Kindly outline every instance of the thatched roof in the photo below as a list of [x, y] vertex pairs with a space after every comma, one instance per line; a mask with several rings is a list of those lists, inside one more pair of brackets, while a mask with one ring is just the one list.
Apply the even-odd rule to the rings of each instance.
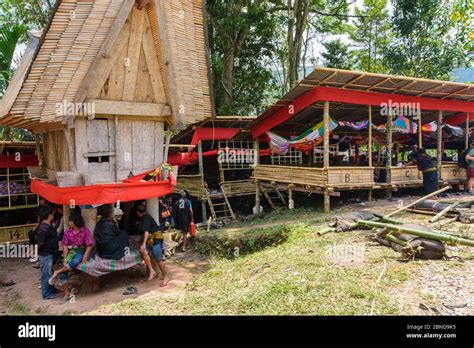
[[[143, 107], [162, 105], [162, 109], [155, 107], [148, 110], [163, 110], [161, 116], [166, 117], [170, 123], [182, 127], [212, 116], [205, 37], [202, 6], [202, 0], [121, 0], [62, 0], [57, 3], [48, 25], [39, 41], [33, 42], [27, 49], [11, 83], [0, 103], [0, 124], [29, 129], [38, 132], [65, 127], [63, 117], [57, 113], [57, 106], [64, 101], [78, 103], [90, 100], [101, 100], [143, 103]], [[119, 88], [120, 92], [108, 93], [114, 88]], [[117, 77], [122, 69], [122, 75], [120, 84]], [[124, 64], [123, 56], [129, 62]]]

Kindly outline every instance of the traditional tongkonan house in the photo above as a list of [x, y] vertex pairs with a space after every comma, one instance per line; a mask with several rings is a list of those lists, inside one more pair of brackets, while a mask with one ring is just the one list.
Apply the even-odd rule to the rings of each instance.
[[272, 155], [255, 166], [253, 177], [256, 181], [256, 199], [258, 208], [261, 185], [272, 185], [288, 192], [291, 203], [293, 190], [323, 194], [325, 211], [330, 211], [330, 196], [339, 196], [341, 191], [348, 190], [369, 191], [369, 200], [374, 189], [384, 189], [389, 194], [398, 188], [422, 185], [421, 173], [414, 167], [401, 166], [401, 162], [406, 162], [409, 148], [413, 145], [430, 149], [431, 155], [436, 157], [440, 183], [459, 185], [465, 184], [466, 176], [465, 170], [457, 167], [457, 152], [468, 146], [469, 138], [469, 123], [474, 116], [474, 85], [460, 83], [323, 68], [317, 68], [282, 98], [256, 119], [250, 127], [251, 133], [257, 148], [269, 144]]
[[156, 168], [166, 161], [166, 130], [179, 129], [212, 117], [205, 25], [201, 0], [108, 0], [94, 1], [70, 0], [57, 2], [50, 20], [41, 37], [34, 40], [27, 50], [0, 104], [0, 124], [11, 127], [24, 128], [32, 131], [38, 139], [39, 167], [29, 168], [33, 177], [31, 190], [56, 204], [63, 204], [66, 220], [70, 205], [89, 206], [81, 211], [91, 229], [95, 223], [97, 205], [147, 199], [149, 212], [158, 220], [158, 197], [173, 191], [173, 182], [165, 178], [151, 182], [141, 182], [137, 175]]

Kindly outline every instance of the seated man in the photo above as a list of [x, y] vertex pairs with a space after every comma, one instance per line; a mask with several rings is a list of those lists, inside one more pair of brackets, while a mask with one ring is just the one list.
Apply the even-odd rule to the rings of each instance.
[[113, 215], [113, 206], [109, 204], [99, 207], [98, 214], [102, 217], [95, 227], [94, 232], [94, 237], [96, 242], [97, 252], [98, 256], [104, 259], [108, 259], [119, 260], [123, 258], [129, 247], [128, 236], [126, 232], [119, 229]]

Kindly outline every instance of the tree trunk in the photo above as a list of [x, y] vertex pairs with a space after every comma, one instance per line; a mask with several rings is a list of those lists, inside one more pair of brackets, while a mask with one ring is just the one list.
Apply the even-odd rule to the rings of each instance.
[[222, 83], [224, 90], [225, 95], [224, 96], [224, 105], [231, 108], [233, 103], [233, 91], [234, 69], [235, 65], [234, 58], [234, 50], [232, 46], [227, 52], [224, 52], [224, 64], [222, 76]]

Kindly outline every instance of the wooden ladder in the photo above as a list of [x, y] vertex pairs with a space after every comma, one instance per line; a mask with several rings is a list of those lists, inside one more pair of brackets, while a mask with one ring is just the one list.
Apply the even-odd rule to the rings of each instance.
[[274, 184], [263, 184], [259, 182], [258, 184], [261, 192], [263, 193], [270, 206], [274, 209], [278, 209], [283, 207], [287, 207], [287, 203], [283, 195]]
[[217, 196], [211, 195], [206, 189], [206, 199], [210, 209], [212, 216], [214, 220], [225, 219], [231, 219], [235, 221], [237, 220], [232, 208], [226, 195], [222, 189], [222, 195]]

